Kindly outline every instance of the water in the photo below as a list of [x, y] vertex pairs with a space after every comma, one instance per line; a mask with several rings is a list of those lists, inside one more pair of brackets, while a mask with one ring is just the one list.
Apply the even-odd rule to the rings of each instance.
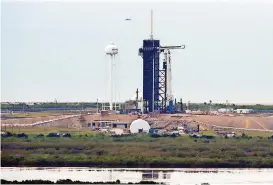
[[59, 179], [67, 179], [93, 182], [104, 181], [115, 181], [119, 179], [122, 183], [131, 182], [138, 182], [142, 180], [151, 180], [157, 182], [163, 182], [170, 185], [199, 185], [205, 182], [210, 183], [210, 185], [273, 185], [273, 169], [200, 169], [173, 169], [161, 168], [163, 169], [155, 168], [16, 168], [12, 168], [6, 167], [1, 169], [1, 178], [8, 180], [18, 180], [20, 181], [30, 179], [38, 179], [55, 181]]

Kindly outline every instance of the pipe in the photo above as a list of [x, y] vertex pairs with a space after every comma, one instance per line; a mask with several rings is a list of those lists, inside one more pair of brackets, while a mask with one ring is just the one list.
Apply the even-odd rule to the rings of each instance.
[[110, 68], [109, 72], [110, 70], [109, 75], [109, 87], [110, 85], [109, 89], [110, 95], [109, 110], [111, 110], [112, 112], [113, 108], [112, 106], [113, 106], [112, 102], [113, 104], [113, 84], [112, 79], [113, 73], [112, 75], [113, 71], [113, 57], [114, 56], [110, 55]]

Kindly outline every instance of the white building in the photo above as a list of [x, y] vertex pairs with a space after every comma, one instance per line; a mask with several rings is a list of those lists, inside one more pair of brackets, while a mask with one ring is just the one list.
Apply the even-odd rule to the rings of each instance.
[[241, 114], [247, 114], [252, 113], [255, 111], [252, 109], [236, 109], [236, 113]]
[[221, 113], [230, 113], [234, 112], [234, 109], [230, 108], [222, 108], [218, 109], [218, 112]]

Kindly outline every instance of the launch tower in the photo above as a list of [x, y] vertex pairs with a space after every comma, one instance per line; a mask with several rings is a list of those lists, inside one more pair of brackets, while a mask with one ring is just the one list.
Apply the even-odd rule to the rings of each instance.
[[[174, 111], [173, 99], [172, 90], [171, 65], [171, 54], [170, 49], [184, 49], [186, 45], [178, 46], [160, 46], [160, 40], [155, 40], [153, 37], [153, 11], [151, 11], [151, 30], [150, 39], [143, 40], [143, 46], [139, 50], [139, 54], [143, 59], [143, 98], [144, 108], [143, 106], [144, 113], [159, 111], [162, 113], [167, 113], [165, 112], [173, 113]], [[163, 63], [160, 66], [160, 55], [163, 51], [165, 56]]]

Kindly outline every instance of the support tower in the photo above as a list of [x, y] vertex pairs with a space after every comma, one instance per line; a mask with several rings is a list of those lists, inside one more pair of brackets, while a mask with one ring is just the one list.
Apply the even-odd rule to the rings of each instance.
[[[171, 78], [171, 54], [170, 49], [184, 49], [186, 45], [180, 46], [160, 46], [160, 40], [155, 40], [153, 36], [153, 13], [151, 10], [151, 32], [150, 39], [143, 40], [143, 46], [139, 50], [139, 54], [143, 59], [143, 101], [144, 105], [143, 109], [144, 113], [152, 112], [157, 111], [164, 112], [162, 113], [168, 112], [172, 113], [174, 109], [173, 106], [173, 100]], [[162, 67], [160, 64], [160, 55], [161, 51], [165, 53], [165, 56]], [[168, 89], [168, 94], [166, 93]], [[169, 76], [169, 82], [168, 79]]]

